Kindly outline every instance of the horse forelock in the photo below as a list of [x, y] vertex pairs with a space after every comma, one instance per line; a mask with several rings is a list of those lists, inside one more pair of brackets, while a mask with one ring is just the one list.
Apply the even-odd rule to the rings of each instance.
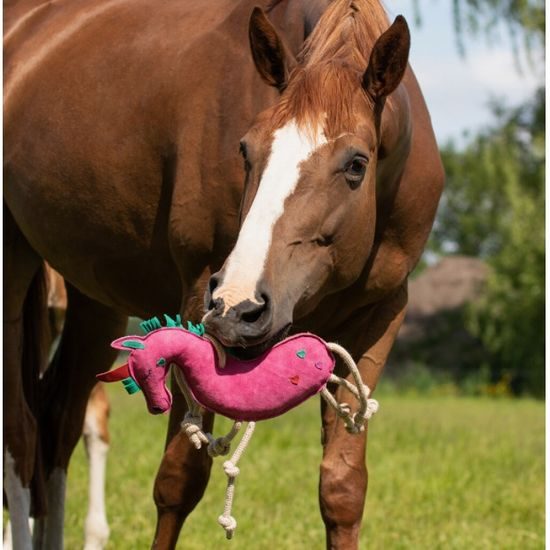
[[[330, 139], [344, 132], [352, 132], [357, 123], [356, 102], [357, 93], [361, 91], [361, 80], [366, 69], [374, 43], [389, 26], [389, 21], [379, 0], [336, 0], [329, 5], [305, 43], [298, 57], [298, 63], [290, 76], [288, 85], [274, 112], [273, 127], [278, 128], [293, 120], [304, 131], [313, 136], [321, 133]], [[363, 96], [369, 107], [374, 106], [369, 96], [363, 92]]]
[[356, 109], [357, 105], [356, 100], [359, 92], [369, 104], [369, 99], [361, 90], [361, 78], [362, 74], [349, 67], [346, 63], [335, 60], [313, 66], [296, 72], [274, 112], [273, 123], [275, 127], [280, 127], [292, 120], [305, 133], [313, 139], [321, 134], [330, 140], [345, 132], [353, 132], [358, 122]]

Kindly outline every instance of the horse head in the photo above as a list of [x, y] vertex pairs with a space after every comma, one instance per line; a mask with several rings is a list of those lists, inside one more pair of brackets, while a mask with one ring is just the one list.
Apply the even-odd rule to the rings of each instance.
[[249, 34], [253, 60], [262, 80], [280, 91], [279, 101], [258, 116], [240, 143], [245, 165], [246, 177], [241, 210], [241, 227], [236, 244], [221, 269], [211, 277], [206, 294], [206, 313], [203, 320], [207, 330], [228, 346], [262, 350], [281, 337], [293, 322], [312, 312], [324, 297], [351, 286], [364, 271], [373, 248], [379, 202], [403, 170], [410, 139], [407, 96], [399, 85], [407, 68], [410, 39], [407, 23], [400, 15], [390, 27], [385, 20], [374, 26], [368, 0], [359, 0], [352, 2], [334, 2], [325, 12], [296, 59], [260, 8], [255, 8], [250, 19]]

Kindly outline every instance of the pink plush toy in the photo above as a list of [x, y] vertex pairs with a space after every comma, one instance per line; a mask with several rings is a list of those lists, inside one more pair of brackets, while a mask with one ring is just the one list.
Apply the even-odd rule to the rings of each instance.
[[311, 334], [301, 334], [291, 337], [276, 345], [255, 360], [243, 361], [228, 355], [224, 368], [220, 366], [216, 350], [210, 340], [181, 328], [171, 328], [165, 327], [152, 332], [143, 337], [137, 336], [124, 337], [114, 341], [111, 346], [120, 350], [131, 350], [127, 365], [110, 372], [98, 375], [98, 379], [109, 382], [131, 377], [143, 391], [149, 411], [154, 414], [163, 413], [171, 408], [172, 396], [165, 383], [170, 364], [181, 370], [193, 398], [204, 408], [235, 420], [256, 421], [275, 417], [298, 405], [321, 390], [326, 384], [334, 368], [335, 362], [334, 358], [321, 339]]
[[[344, 421], [349, 433], [363, 432], [365, 422], [377, 409], [376, 400], [368, 399], [369, 389], [362, 382], [357, 368], [350, 355], [338, 345], [327, 343], [315, 335], [305, 333], [292, 336], [275, 345], [254, 360], [240, 360], [226, 353], [218, 342], [204, 333], [203, 326], [188, 324], [188, 330], [184, 329], [179, 315], [174, 320], [165, 315], [167, 326], [162, 327], [157, 317], [140, 324], [147, 334], [143, 336], [128, 336], [117, 339], [111, 345], [116, 349], [130, 352], [127, 364], [96, 377], [105, 382], [122, 381], [129, 394], [143, 390], [148, 409], [153, 414], [166, 413], [172, 406], [172, 396], [166, 385], [166, 379], [171, 365], [176, 369], [176, 378], [188, 402], [189, 410], [181, 426], [198, 449], [202, 443], [208, 444], [208, 451], [212, 456], [229, 452], [229, 444], [240, 428], [241, 420], [250, 422], [246, 433], [231, 460], [224, 463], [232, 486], [237, 471], [235, 465], [252, 433], [255, 421], [268, 419], [282, 414], [318, 393], [333, 407]], [[217, 440], [202, 431], [201, 407], [237, 421], [230, 434]], [[361, 402], [358, 412], [352, 415], [349, 404], [338, 403], [326, 387], [329, 381], [344, 387]], [[237, 523], [230, 513], [233, 492], [228, 490], [225, 512], [219, 520], [226, 530], [229, 539]], [[338, 353], [348, 367], [355, 381], [355, 385], [333, 374], [335, 363], [333, 352]]]

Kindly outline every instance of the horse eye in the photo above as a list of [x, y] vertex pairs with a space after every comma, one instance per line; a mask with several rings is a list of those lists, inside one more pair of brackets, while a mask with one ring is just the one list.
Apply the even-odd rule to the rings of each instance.
[[346, 179], [352, 188], [357, 188], [362, 181], [364, 177], [366, 171], [368, 160], [364, 157], [360, 156], [356, 156], [345, 166], [345, 175]]
[[161, 359], [160, 357], [156, 363], [157, 366], [164, 366], [166, 364], [166, 360], [165, 359], [161, 357]]

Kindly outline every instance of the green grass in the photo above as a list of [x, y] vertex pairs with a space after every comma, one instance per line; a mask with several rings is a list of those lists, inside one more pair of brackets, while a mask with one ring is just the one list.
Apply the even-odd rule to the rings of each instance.
[[[381, 410], [371, 423], [368, 459], [370, 482], [360, 547], [379, 549], [517, 549], [544, 548], [544, 403], [528, 400], [406, 397], [380, 396]], [[233, 541], [227, 543], [216, 519], [222, 510], [226, 479], [222, 469], [222, 459], [216, 459], [206, 496], [185, 525], [180, 538], [180, 548], [200, 550], [221, 547], [236, 549], [323, 549], [324, 531], [317, 507], [318, 466], [321, 452], [317, 400], [312, 400], [283, 417], [259, 424], [252, 442], [241, 462], [234, 507], [238, 528]], [[156, 515], [152, 497], [152, 484], [162, 453], [166, 419], [148, 415], [141, 395], [129, 397], [117, 386], [108, 388], [112, 398], [111, 445], [107, 481], [107, 507], [111, 530], [110, 549], [145, 549], [151, 544]], [[81, 443], [75, 452], [69, 473], [66, 524], [66, 549], [81, 548], [87, 497], [87, 468]], [[217, 423], [216, 434], [229, 426], [223, 418]]]

